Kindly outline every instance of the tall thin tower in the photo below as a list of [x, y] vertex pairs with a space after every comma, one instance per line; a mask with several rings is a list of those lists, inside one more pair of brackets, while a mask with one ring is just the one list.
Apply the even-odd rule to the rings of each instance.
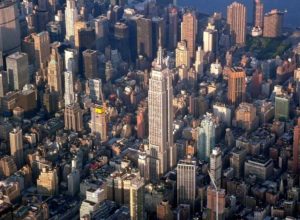
[[187, 43], [187, 47], [191, 58], [193, 58], [195, 57], [196, 45], [197, 25], [197, 19], [195, 13], [196, 12], [188, 12], [183, 15], [183, 20], [181, 24], [181, 40], [185, 40]]
[[170, 168], [176, 164], [176, 153], [173, 144], [173, 110], [172, 106], [173, 94], [172, 79], [171, 74], [169, 70], [163, 62], [163, 52], [161, 47], [159, 47], [158, 52], [156, 63], [155, 63], [151, 73], [151, 77], [149, 81], [149, 91], [148, 95], [149, 111], [149, 145], [151, 158], [150, 161], [150, 176], [151, 180], [156, 180]]
[[246, 7], [242, 4], [237, 2], [233, 2], [232, 4], [227, 7], [227, 22], [230, 28], [231, 33], [233, 38], [233, 42], [236, 44], [240, 45], [244, 45], [246, 40]]
[[75, 23], [77, 20], [78, 14], [76, 6], [76, 2], [73, 0], [67, 0], [67, 5], [65, 11], [65, 15], [66, 33], [66, 39], [69, 41], [73, 42], [74, 40], [75, 28], [74, 30]]

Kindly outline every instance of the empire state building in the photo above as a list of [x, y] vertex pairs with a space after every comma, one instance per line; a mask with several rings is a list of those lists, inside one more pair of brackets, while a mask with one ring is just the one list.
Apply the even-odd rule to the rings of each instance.
[[157, 180], [172, 167], [176, 165], [176, 151], [173, 142], [173, 109], [172, 105], [173, 95], [172, 78], [171, 73], [163, 61], [163, 52], [161, 47], [159, 47], [156, 61], [151, 72], [151, 77], [149, 81], [148, 103], [149, 105], [149, 135], [150, 173], [150, 178], [153, 182]]

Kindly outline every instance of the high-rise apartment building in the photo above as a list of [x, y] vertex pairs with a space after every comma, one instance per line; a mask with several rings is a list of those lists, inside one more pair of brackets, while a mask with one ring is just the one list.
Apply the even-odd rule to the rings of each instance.
[[22, 167], [23, 165], [24, 160], [23, 147], [23, 140], [22, 129], [18, 128], [14, 128], [9, 134], [10, 146], [10, 152], [11, 154], [14, 158], [18, 169]]
[[104, 107], [103, 107], [99, 105], [95, 105], [91, 107], [91, 123], [90, 121], [91, 132], [96, 135], [100, 137], [101, 141], [105, 142], [106, 141], [108, 140], [108, 118], [105, 111]]
[[13, 156], [5, 156], [0, 159], [0, 172], [3, 176], [8, 177], [12, 175], [13, 173], [17, 172], [17, 167]]
[[220, 148], [216, 148], [214, 149], [213, 149], [211, 154], [210, 157], [210, 162], [209, 160], [210, 168], [210, 172], [212, 176], [214, 179], [215, 183], [217, 187], [221, 187], [221, 183], [222, 169], [222, 152]]
[[246, 40], [246, 7], [242, 4], [237, 2], [233, 2], [232, 4], [227, 7], [227, 22], [230, 28], [231, 33], [233, 41], [234, 44], [243, 45], [245, 44]]
[[253, 6], [253, 26], [263, 28], [264, 24], [264, 5], [261, 0], [253, 0], [254, 5]]
[[67, 2], [65, 12], [65, 16], [66, 34], [66, 39], [71, 42], [74, 42], [75, 29], [74, 28], [76, 20], [77, 22], [78, 16], [78, 12], [76, 6], [76, 1], [74, 0], [67, 0]]
[[197, 153], [197, 158], [203, 160], [208, 161], [212, 150], [215, 146], [216, 142], [216, 130], [218, 126], [218, 120], [213, 114], [207, 113], [204, 117], [198, 129]]
[[264, 23], [263, 36], [266, 37], [273, 38], [280, 37], [282, 34], [283, 23], [284, 13], [276, 9], [274, 9], [264, 15]]
[[230, 68], [228, 74], [228, 89], [227, 98], [229, 103], [235, 105], [237, 105], [243, 101], [244, 101], [245, 97], [246, 89], [246, 74], [243, 68], [235, 67], [234, 68]]
[[7, 1], [0, 1], [0, 51], [2, 51], [4, 55], [7, 55], [20, 50], [21, 42], [21, 37], [20, 28], [19, 17], [18, 2], [14, 0], [9, 0]]
[[183, 19], [181, 25], [181, 38], [182, 42], [184, 39], [187, 43], [187, 46], [190, 56], [193, 59], [195, 57], [196, 45], [197, 25], [197, 18], [195, 12], [188, 12], [183, 15]]
[[76, 132], [82, 131], [83, 129], [83, 112], [78, 103], [73, 103], [75, 104], [70, 104], [65, 107], [64, 116], [65, 125], [65, 129], [72, 130]]
[[178, 42], [175, 54], [176, 56], [176, 67], [179, 67], [183, 65], [187, 68], [190, 68], [190, 58], [189, 53], [187, 48], [187, 44], [186, 41], [180, 41], [182, 42]]
[[257, 111], [255, 106], [251, 103], [242, 102], [238, 107], [236, 110], [235, 115], [235, 123], [236, 127], [238, 127], [247, 131], [251, 131], [258, 127], [259, 121], [259, 119], [256, 113]]
[[199, 75], [202, 75], [204, 70], [204, 52], [201, 47], [198, 47], [197, 51], [196, 52], [196, 56], [194, 65], [196, 73]]
[[137, 51], [138, 55], [142, 55], [151, 60], [153, 57], [152, 37], [153, 33], [152, 28], [152, 21], [149, 19], [142, 17], [136, 21], [137, 23]]
[[170, 168], [176, 164], [176, 153], [174, 149], [173, 142], [173, 107], [172, 103], [173, 99], [173, 94], [172, 79], [171, 74], [169, 70], [163, 62], [163, 52], [161, 46], [158, 51], [158, 55], [155, 63], [152, 69], [151, 73], [151, 77], [149, 81], [148, 101], [149, 111], [149, 139], [150, 155], [152, 156], [150, 160], [150, 171], [151, 177], [149, 178], [156, 180]]
[[39, 194], [46, 195], [55, 195], [57, 194], [59, 190], [57, 170], [55, 169], [53, 169], [43, 168], [37, 180], [37, 191]]
[[30, 78], [28, 65], [28, 56], [26, 53], [16, 52], [7, 57], [6, 60], [7, 70], [10, 88], [14, 90], [21, 90], [24, 86], [30, 82]]
[[197, 167], [196, 160], [193, 160], [190, 155], [188, 158], [184, 160], [180, 160], [177, 165], [177, 204], [189, 204], [192, 211], [193, 210], [194, 210], [195, 201], [196, 197], [196, 175]]

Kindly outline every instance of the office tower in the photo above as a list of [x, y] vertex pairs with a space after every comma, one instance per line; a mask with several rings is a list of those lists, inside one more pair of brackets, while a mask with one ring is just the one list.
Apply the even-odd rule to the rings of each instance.
[[203, 34], [203, 46], [204, 52], [213, 52], [215, 55], [218, 49], [218, 32], [214, 25], [213, 25], [210, 23], [208, 23], [208, 25], [204, 31]]
[[157, 217], [158, 220], [171, 220], [173, 219], [173, 215], [170, 204], [169, 204], [168, 200], [163, 200], [157, 205], [156, 209]]
[[259, 119], [256, 114], [256, 107], [251, 103], [241, 102], [235, 112], [235, 120], [234, 120], [236, 128], [237, 127], [243, 129], [247, 131], [251, 131], [258, 127], [259, 123]]
[[153, 35], [152, 26], [152, 21], [149, 19], [142, 17], [141, 17], [136, 21], [137, 23], [137, 51], [138, 55], [142, 55], [146, 57], [146, 58], [150, 60], [153, 58], [152, 41], [152, 33]]
[[10, 176], [16, 172], [17, 172], [17, 167], [13, 156], [5, 156], [0, 159], [0, 171], [1, 175], [6, 176], [4, 177], [8, 177]]
[[102, 83], [101, 79], [97, 79], [97, 78], [95, 79], [91, 79], [87, 80], [86, 85], [86, 92], [92, 100], [92, 101], [96, 102], [103, 101], [101, 102], [105, 101], [102, 99], [104, 99], [102, 91]]
[[14, 158], [18, 169], [22, 167], [23, 165], [24, 158], [23, 153], [23, 140], [22, 129], [18, 128], [14, 128], [9, 134], [10, 146], [10, 152], [11, 154]]
[[176, 67], [182, 66], [183, 65], [188, 68], [190, 68], [190, 58], [189, 53], [187, 48], [187, 44], [186, 41], [180, 41], [182, 42], [178, 42], [175, 54], [176, 58]]
[[100, 137], [101, 141], [104, 142], [108, 140], [108, 118], [105, 111], [104, 107], [103, 107], [99, 105], [93, 105], [91, 108], [91, 123], [90, 121], [91, 132], [96, 135]]
[[9, 93], [8, 79], [8, 75], [6, 71], [0, 71], [0, 98], [4, 97], [5, 96], [8, 91]]
[[232, 114], [232, 110], [227, 106], [223, 103], [216, 103], [214, 104], [213, 105], [213, 114], [217, 117], [218, 117], [220, 121], [224, 123], [227, 127], [231, 127]]
[[290, 107], [290, 103], [291, 97], [287, 94], [284, 93], [284, 94], [276, 96], [275, 99], [275, 119], [284, 120], [284, 121], [289, 119]]
[[84, 74], [86, 79], [90, 79], [97, 78], [99, 77], [98, 62], [98, 55], [97, 51], [88, 49], [88, 50], [83, 51], [84, 68]]
[[187, 159], [183, 160], [180, 160], [177, 165], [177, 204], [189, 204], [192, 211], [194, 210], [194, 206], [196, 197], [196, 177], [197, 165], [196, 160], [192, 159], [190, 155], [189, 155]]
[[67, 3], [65, 11], [65, 16], [66, 34], [66, 39], [69, 41], [74, 43], [75, 28], [74, 27], [76, 22], [78, 18], [78, 14], [76, 6], [76, 4], [75, 0], [67, 0]]
[[65, 90], [64, 97], [65, 105], [69, 105], [74, 103], [75, 101], [74, 83], [73, 77], [74, 77], [72, 72], [69, 71], [65, 71], [64, 74], [64, 81], [65, 87], [64, 85]]
[[138, 168], [140, 172], [141, 177], [143, 177], [145, 181], [149, 181], [150, 176], [149, 171], [149, 158], [146, 153], [145, 151], [140, 151], [138, 155]]
[[50, 44], [49, 35], [47, 31], [44, 31], [37, 34], [33, 34], [34, 43], [35, 57], [35, 65], [37, 69], [41, 68], [45, 68], [47, 64], [48, 60], [50, 56]]
[[264, 26], [264, 6], [261, 0], [253, 0], [254, 5], [253, 10], [253, 25], [254, 27], [258, 27], [263, 28]]
[[130, 57], [129, 37], [129, 30], [128, 25], [122, 22], [117, 22], [114, 26], [114, 42], [113, 42], [115, 47], [120, 53], [122, 57], [123, 60], [128, 61], [129, 61]]
[[228, 72], [228, 89], [227, 98], [229, 103], [236, 106], [243, 101], [244, 101], [245, 97], [246, 89], [246, 74], [243, 68], [235, 67], [234, 68], [230, 68]]
[[195, 57], [196, 45], [197, 25], [197, 20], [195, 12], [188, 12], [183, 15], [183, 19], [181, 25], [181, 38], [182, 42], [183, 40], [187, 42], [187, 46], [190, 56], [192, 59]]
[[196, 56], [194, 66], [197, 73], [197, 74], [201, 76], [202, 75], [204, 70], [203, 71], [204, 65], [204, 52], [201, 47], [198, 47], [197, 51], [196, 52]]
[[300, 119], [298, 118], [296, 126], [294, 126], [293, 137], [293, 173], [297, 174], [298, 172], [299, 174], [300, 164]]
[[71, 172], [67, 177], [68, 181], [68, 195], [73, 196], [74, 196], [78, 193], [80, 184], [80, 174], [78, 170], [76, 169], [72, 171]]
[[30, 82], [29, 68], [28, 59], [28, 55], [25, 53], [15, 52], [7, 57], [6, 59], [7, 71], [9, 79], [9, 83], [10, 87], [14, 90], [21, 90], [24, 86]]
[[145, 217], [144, 202], [145, 204], [144, 197], [144, 179], [142, 178], [136, 178], [131, 181], [130, 192], [130, 219], [133, 220], [137, 220], [144, 219]]
[[151, 77], [149, 81], [148, 101], [149, 109], [149, 144], [151, 157], [150, 162], [150, 174], [152, 180], [156, 180], [170, 168], [176, 164], [176, 153], [174, 149], [173, 142], [173, 107], [172, 103], [173, 99], [173, 93], [171, 73], [170, 72], [163, 62], [163, 52], [161, 46], [158, 51], [156, 62], [153, 67], [151, 73]]
[[234, 148], [231, 153], [230, 160], [230, 167], [233, 168], [234, 172], [234, 176], [238, 178], [239, 178], [243, 177], [244, 169], [244, 164], [246, 159], [247, 153], [247, 149], [241, 148]]
[[245, 161], [244, 173], [244, 177], [249, 177], [247, 176], [252, 175], [256, 176], [257, 180], [262, 182], [272, 177], [273, 173], [274, 164], [272, 159], [261, 156], [262, 157], [257, 156], [253, 156]]
[[59, 190], [57, 169], [49, 169], [44, 167], [41, 172], [37, 180], [37, 191], [39, 194], [52, 196], [57, 194]]
[[229, 26], [233, 41], [234, 44], [243, 45], [245, 44], [246, 40], [246, 7], [242, 4], [237, 2], [233, 2], [230, 6], [227, 7], [227, 23]]
[[208, 161], [212, 150], [215, 146], [216, 142], [216, 130], [218, 126], [218, 118], [212, 115], [214, 114], [207, 113], [204, 117], [199, 127], [198, 128], [198, 132], [197, 151], [197, 155], [198, 159]]
[[107, 17], [105, 16], [100, 16], [95, 19], [94, 18], [95, 30], [95, 35], [96, 45], [96, 49], [103, 52], [105, 48], [108, 44], [109, 38], [109, 21]]
[[51, 53], [50, 60], [48, 66], [48, 76], [47, 74], [48, 83], [50, 90], [50, 92], [57, 92], [61, 97], [63, 93], [62, 88], [62, 76], [63, 64], [63, 60], [61, 56], [58, 51], [58, 48], [55, 48], [55, 47], [59, 45], [53, 45], [55, 46], [51, 49]]
[[152, 50], [154, 55], [157, 51], [159, 46], [160, 46], [163, 48], [167, 47], [166, 46], [166, 32], [165, 34], [166, 24], [164, 18], [160, 17], [153, 17], [152, 20]]
[[91, 27], [87, 27], [83, 28], [80, 28], [78, 31], [78, 45], [76, 39], [76, 34], [75, 37], [75, 45], [79, 50], [79, 52], [83, 52], [81, 51], [88, 49], [93, 49], [95, 45], [95, 30]]
[[[213, 186], [209, 186], [207, 189], [207, 208], [209, 211], [209, 216], [207, 219], [213, 220], [218, 219], [225, 219], [225, 198], [226, 194], [224, 189], [218, 189], [216, 190]], [[218, 218], [216, 217], [216, 213], [218, 213]]]
[[210, 157], [210, 162], [209, 160], [210, 168], [210, 172], [212, 176], [214, 179], [214, 181], [217, 186], [217, 187], [221, 187], [221, 183], [222, 169], [222, 152], [220, 148], [217, 148], [213, 149], [211, 154]]
[[7, 0], [9, 1], [1, 1], [0, 4], [0, 49], [3, 53], [3, 55], [7, 55], [20, 50], [21, 42], [21, 37], [19, 19], [19, 13], [18, 8], [17, 1], [11, 0]]
[[83, 130], [83, 111], [78, 103], [72, 103], [74, 104], [70, 104], [65, 107], [64, 116], [65, 125], [65, 129], [70, 130], [77, 132], [79, 132]]
[[74, 44], [76, 49], [80, 49], [80, 31], [86, 28], [87, 28], [87, 23], [80, 17], [81, 18], [76, 21], [75, 20], [74, 27]]
[[64, 68], [67, 72], [71, 72], [72, 73], [76, 76], [78, 72], [78, 51], [75, 49], [68, 48], [64, 50], [64, 63], [65, 67]]
[[172, 7], [168, 9], [168, 16], [167, 33], [167, 46], [170, 51], [174, 50], [177, 44], [178, 40], [178, 13], [176, 8], [174, 7]]
[[276, 9], [274, 9], [264, 15], [264, 25], [263, 36], [265, 37], [274, 38], [279, 37], [282, 35], [283, 21], [284, 13]]

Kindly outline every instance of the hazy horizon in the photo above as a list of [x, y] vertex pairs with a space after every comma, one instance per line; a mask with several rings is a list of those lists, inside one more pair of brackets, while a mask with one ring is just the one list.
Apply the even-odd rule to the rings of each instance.
[[[235, 1], [245, 4], [247, 8], [248, 22], [251, 22], [252, 20], [253, 0], [177, 0], [178, 6], [187, 6], [195, 8], [201, 12], [211, 14], [214, 12], [221, 12], [224, 17], [226, 17], [226, 7], [230, 4]], [[299, 11], [300, 13], [300, 0], [263, 0], [265, 7], [265, 12], [269, 11], [276, 8], [282, 10], [282, 11], [287, 10], [284, 21], [284, 25], [290, 27], [300, 27]]]

